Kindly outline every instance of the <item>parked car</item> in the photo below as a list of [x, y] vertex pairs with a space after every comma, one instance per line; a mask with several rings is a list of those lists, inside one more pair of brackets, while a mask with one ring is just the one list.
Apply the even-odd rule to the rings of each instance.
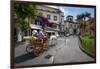
[[58, 34], [54, 32], [56, 31], [46, 31], [47, 35], [48, 33], [49, 42], [49, 46], [53, 46], [57, 44], [57, 40]]

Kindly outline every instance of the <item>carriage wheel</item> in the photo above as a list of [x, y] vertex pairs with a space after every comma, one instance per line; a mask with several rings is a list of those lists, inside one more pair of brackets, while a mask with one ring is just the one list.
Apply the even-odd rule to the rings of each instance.
[[43, 47], [36, 47], [34, 50], [34, 55], [37, 56], [41, 55], [43, 52]]
[[29, 53], [33, 52], [34, 50], [34, 46], [30, 45], [28, 46], [26, 46], [26, 52]]

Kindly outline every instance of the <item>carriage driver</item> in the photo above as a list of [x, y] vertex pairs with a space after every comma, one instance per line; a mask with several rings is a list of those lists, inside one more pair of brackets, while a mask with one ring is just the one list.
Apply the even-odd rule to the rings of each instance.
[[38, 39], [42, 39], [46, 38], [46, 37], [42, 30], [38, 29], [37, 30], [36, 36]]

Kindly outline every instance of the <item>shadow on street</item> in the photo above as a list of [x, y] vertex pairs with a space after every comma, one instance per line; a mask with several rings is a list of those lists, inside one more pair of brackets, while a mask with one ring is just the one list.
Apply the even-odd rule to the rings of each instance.
[[27, 53], [23, 55], [19, 56], [15, 58], [15, 63], [19, 63], [24, 62], [28, 60], [32, 59], [36, 57], [32, 51], [31, 53]]
[[24, 44], [24, 42], [16, 42], [15, 45], [15, 47], [17, 47]]

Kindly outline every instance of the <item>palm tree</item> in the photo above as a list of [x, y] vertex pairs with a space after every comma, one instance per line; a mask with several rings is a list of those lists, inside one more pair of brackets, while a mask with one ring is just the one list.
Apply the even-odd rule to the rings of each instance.
[[85, 16], [88, 18], [91, 18], [91, 14], [87, 12], [85, 12]]
[[91, 16], [91, 14], [87, 12], [81, 14], [81, 18], [83, 19], [83, 28], [84, 26], [83, 30], [84, 28], [84, 34], [85, 32], [86, 22], [86, 18], [91, 18], [90, 14]]
[[90, 22], [89, 26], [91, 34], [92, 35], [95, 37], [95, 36], [96, 24], [95, 25], [96, 21], [95, 23], [95, 18], [90, 18]]
[[79, 25], [80, 30], [81, 30], [80, 32], [82, 35], [83, 31], [83, 21], [82, 23], [83, 19], [82, 21], [82, 15], [80, 14], [81, 15], [77, 15], [77, 19], [76, 20]]

